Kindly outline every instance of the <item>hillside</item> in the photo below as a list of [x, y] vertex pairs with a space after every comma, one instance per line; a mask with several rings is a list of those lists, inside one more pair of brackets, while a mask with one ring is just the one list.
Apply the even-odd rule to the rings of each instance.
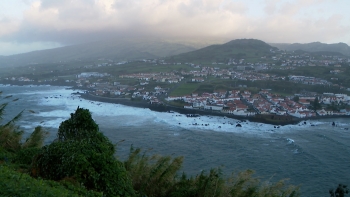
[[271, 50], [277, 50], [277, 48], [271, 46], [262, 41], [254, 39], [236, 39], [238, 40], [233, 40], [224, 44], [218, 45], [213, 45], [194, 51], [173, 56], [168, 58], [169, 61], [180, 62], [187, 62], [208, 63], [216, 62], [227, 63], [231, 59], [260, 59], [262, 56], [271, 55]]
[[68, 46], [45, 50], [35, 51], [27, 53], [8, 56], [0, 56], [0, 67], [21, 66], [31, 64], [52, 63], [61, 61], [66, 62], [79, 60], [86, 61], [100, 59], [100, 58], [111, 59], [117, 61], [123, 61], [148, 58], [156, 58], [174, 55], [191, 51], [196, 49], [193, 47], [186, 45], [157, 40], [146, 40], [148, 41], [140, 40], [105, 40], [102, 41], [77, 45]]
[[292, 44], [280, 43], [271, 43], [270, 45], [278, 48], [282, 50], [293, 51], [297, 50], [301, 50], [311, 52], [335, 52], [340, 53], [347, 56], [350, 56], [350, 48], [347, 44], [343, 43], [326, 44], [324, 43], [317, 42], [313, 42], [311, 43], [307, 43], [303, 44], [297, 43]]

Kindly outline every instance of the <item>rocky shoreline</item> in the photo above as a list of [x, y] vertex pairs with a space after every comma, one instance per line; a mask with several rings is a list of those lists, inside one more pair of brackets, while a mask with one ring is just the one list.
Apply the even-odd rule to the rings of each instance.
[[244, 116], [240, 116], [218, 112], [206, 110], [192, 109], [187, 109], [179, 107], [169, 105], [159, 104], [151, 104], [145, 101], [133, 101], [127, 98], [111, 98], [98, 96], [87, 93], [79, 93], [82, 98], [88, 100], [111, 103], [120, 104], [133, 107], [147, 108], [154, 111], [163, 112], [176, 112], [182, 114], [197, 114], [202, 116], [206, 115], [215, 116], [226, 117], [236, 119], [243, 122], [246, 121], [257, 122], [261, 123], [281, 126], [286, 125], [294, 124], [298, 124], [307, 120], [311, 120], [331, 118], [349, 118], [349, 116], [321, 116], [305, 118], [298, 118], [290, 116], [266, 115]]
[[0, 84], [7, 85], [25, 86], [32, 85], [37, 86], [44, 85], [61, 86], [69, 86], [74, 87], [75, 85], [75, 83], [73, 82], [66, 82], [61, 80], [46, 82], [28, 81], [20, 81], [4, 80], [0, 80]]
[[73, 90], [87, 90], [85, 93], [77, 92], [81, 97], [87, 100], [103, 102], [111, 103], [120, 104], [132, 107], [147, 108], [154, 111], [163, 112], [176, 112], [182, 114], [197, 114], [202, 116], [207, 115], [225, 117], [236, 119], [243, 122], [246, 121], [257, 122], [261, 123], [281, 126], [286, 125], [295, 124], [299, 124], [300, 122], [304, 122], [308, 120], [312, 120], [334, 118], [350, 118], [350, 116], [344, 115], [320, 116], [304, 118], [298, 118], [291, 116], [267, 115], [241, 116], [201, 109], [188, 109], [170, 105], [162, 104], [151, 104], [148, 102], [142, 100], [140, 101], [134, 101], [128, 98], [115, 98], [103, 97], [90, 94], [88, 92], [89, 89], [74, 86], [73, 84], [62, 82], [52, 82], [48, 83], [40, 82], [25, 82], [11, 81], [5, 80], [7, 81], [0, 81], [0, 84], [7, 85], [14, 85], [18, 86], [31, 85], [47, 85], [68, 87]]

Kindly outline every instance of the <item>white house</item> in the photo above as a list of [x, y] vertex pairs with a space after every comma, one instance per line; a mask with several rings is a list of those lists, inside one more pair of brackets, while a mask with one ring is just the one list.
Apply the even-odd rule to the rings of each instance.
[[205, 109], [207, 110], [220, 111], [223, 109], [223, 106], [211, 105], [205, 105], [204, 108]]

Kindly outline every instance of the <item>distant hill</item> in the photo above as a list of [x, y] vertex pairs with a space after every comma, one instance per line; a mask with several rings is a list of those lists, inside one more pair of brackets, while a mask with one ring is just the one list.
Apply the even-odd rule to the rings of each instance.
[[340, 53], [347, 56], [350, 56], [350, 48], [347, 44], [343, 43], [328, 44], [317, 42], [311, 42], [313, 43], [299, 44], [301, 43], [288, 44], [282, 43], [284, 44], [276, 43], [270, 43], [270, 45], [278, 48], [282, 50], [293, 51], [297, 50], [301, 50], [311, 52], [335, 52]]
[[326, 55], [330, 56], [328, 55], [341, 56], [346, 56], [343, 54], [338, 52], [326, 51], [319, 51], [313, 52], [301, 50], [295, 50], [294, 53], [301, 54], [307, 53], [318, 56]]
[[175, 55], [195, 50], [196, 48], [182, 44], [179, 44], [170, 42], [154, 40], [149, 41], [137, 40], [105, 40], [102, 41], [77, 45], [68, 46], [45, 50], [35, 51], [27, 53], [8, 56], [0, 56], [0, 67], [21, 66], [38, 63], [50, 63], [63, 61], [66, 62], [80, 60], [84, 61], [95, 60], [102, 58], [111, 59], [117, 61], [123, 61], [147, 58], [145, 59], [157, 58]]
[[260, 40], [252, 39], [236, 39], [238, 40], [233, 40], [224, 44], [218, 45], [213, 45], [197, 50], [177, 55], [168, 58], [168, 60], [176, 62], [196, 62], [201, 63], [218, 62], [225, 63], [229, 61], [229, 59], [241, 59], [256, 58], [260, 58], [263, 56], [270, 55], [272, 54], [270, 50], [277, 50], [277, 48], [271, 46]]

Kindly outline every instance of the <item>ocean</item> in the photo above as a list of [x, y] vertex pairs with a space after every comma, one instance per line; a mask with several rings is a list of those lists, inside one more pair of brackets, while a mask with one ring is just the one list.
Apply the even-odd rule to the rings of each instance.
[[[17, 102], [11, 102], [7, 108], [2, 124], [23, 110], [23, 114], [18, 123], [28, 136], [36, 126], [43, 126], [49, 133], [45, 143], [50, 143], [56, 138], [57, 130], [61, 122], [69, 118], [78, 106], [90, 110], [95, 121], [99, 124], [100, 130], [115, 143], [117, 143], [117, 157], [123, 161], [129, 153], [130, 146], [139, 147], [151, 154], [181, 156], [185, 157], [182, 171], [190, 175], [195, 175], [203, 171], [208, 171], [212, 168], [221, 167], [225, 175], [247, 169], [252, 169], [256, 171], [256, 176], [263, 180], [275, 181], [283, 179], [288, 179], [287, 183], [301, 186], [302, 197], [318, 197], [329, 196], [328, 189], [336, 187], [339, 183], [348, 184], [350, 180], [350, 128], [350, 119], [344, 118], [310, 120], [294, 125], [281, 126], [278, 128], [273, 125], [251, 122], [244, 122], [226, 117], [204, 116], [188, 118], [183, 114], [152, 111], [146, 108], [137, 108], [115, 104], [84, 100], [76, 94], [72, 94], [80, 91], [57, 86], [20, 86], [0, 85], [0, 91], [3, 91], [1, 102], [10, 101], [19, 97]], [[235, 127], [238, 122], [243, 127]], [[12, 94], [11, 98], [3, 98]], [[337, 126], [331, 126], [334, 121]]]

